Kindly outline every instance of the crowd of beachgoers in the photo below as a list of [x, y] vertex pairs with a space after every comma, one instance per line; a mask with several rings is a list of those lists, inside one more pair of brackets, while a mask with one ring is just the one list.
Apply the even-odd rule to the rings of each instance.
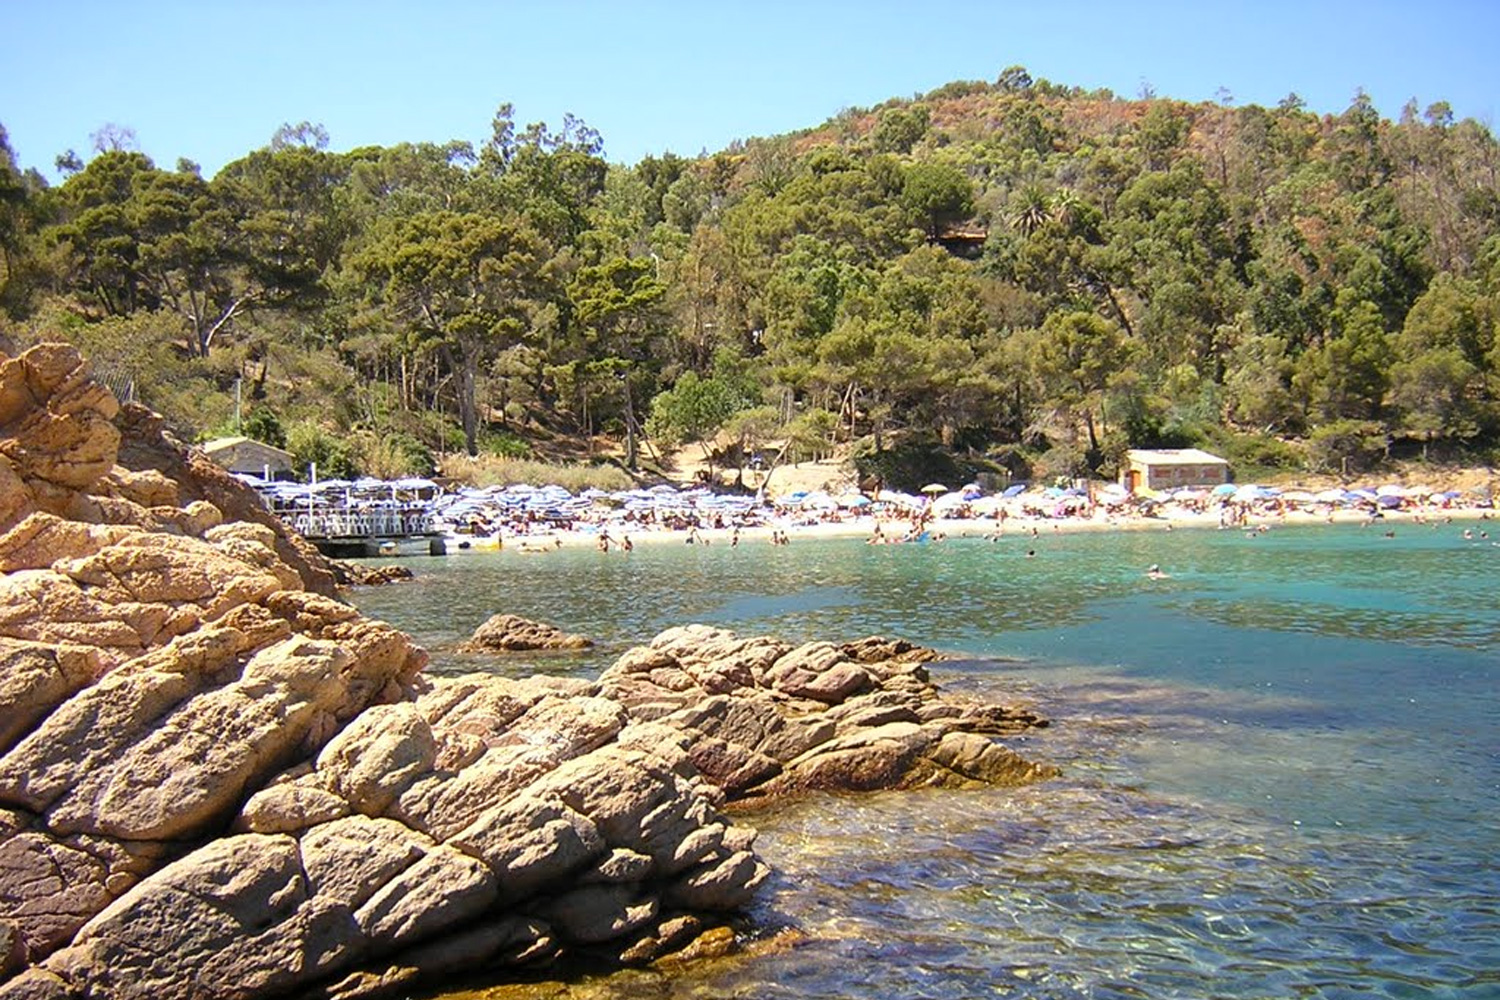
[[299, 531], [323, 518], [372, 518], [404, 530], [420, 529], [445, 535], [450, 550], [502, 548], [543, 553], [566, 545], [589, 544], [606, 551], [630, 550], [640, 541], [673, 540], [690, 544], [739, 543], [752, 540], [783, 544], [805, 535], [863, 535], [876, 545], [980, 535], [998, 539], [1007, 533], [1087, 529], [1139, 529], [1201, 526], [1263, 530], [1281, 523], [1356, 521], [1371, 524], [1490, 517], [1494, 499], [1488, 494], [1394, 484], [1313, 490], [1230, 484], [1163, 491], [1129, 490], [1117, 484], [1081, 483], [1064, 487], [1015, 485], [994, 493], [973, 484], [954, 490], [935, 482], [914, 493], [889, 490], [799, 491], [777, 496], [717, 492], [705, 487], [683, 489], [669, 484], [617, 492], [586, 490], [576, 495], [559, 486], [444, 487], [428, 479], [360, 480], [307, 484], [250, 482]]

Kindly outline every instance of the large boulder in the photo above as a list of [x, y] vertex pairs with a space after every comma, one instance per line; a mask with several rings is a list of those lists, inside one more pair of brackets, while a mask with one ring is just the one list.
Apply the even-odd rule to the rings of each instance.
[[545, 650], [577, 650], [593, 647], [593, 641], [579, 635], [567, 633], [553, 625], [534, 621], [513, 614], [499, 613], [486, 620], [461, 648], [473, 652], [511, 652]]

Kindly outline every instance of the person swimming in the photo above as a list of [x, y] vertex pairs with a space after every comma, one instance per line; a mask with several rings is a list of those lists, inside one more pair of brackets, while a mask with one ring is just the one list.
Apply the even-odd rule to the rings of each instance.
[[1170, 578], [1170, 575], [1161, 570], [1158, 564], [1152, 564], [1145, 572], [1146, 577], [1153, 580]]

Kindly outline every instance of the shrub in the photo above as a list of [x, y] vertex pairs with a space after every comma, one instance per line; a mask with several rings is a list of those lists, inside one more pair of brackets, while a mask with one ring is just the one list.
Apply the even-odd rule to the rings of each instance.
[[1341, 420], [1321, 425], [1308, 438], [1308, 466], [1313, 471], [1342, 473], [1367, 471], [1379, 463], [1386, 451], [1385, 427], [1377, 421]]
[[1307, 458], [1303, 450], [1274, 436], [1249, 433], [1237, 433], [1221, 428], [1207, 435], [1203, 446], [1227, 460], [1241, 481], [1257, 478], [1264, 472], [1288, 472], [1306, 467]]
[[853, 461], [860, 481], [878, 480], [884, 488], [913, 492], [932, 482], [940, 482], [951, 487], [967, 482], [971, 476], [971, 471], [961, 466], [931, 438], [915, 437], [876, 451], [868, 438], [856, 444]]
[[501, 430], [492, 430], [480, 435], [479, 448], [481, 454], [498, 456], [504, 458], [518, 459], [532, 457], [532, 448], [528, 442], [512, 432]]
[[294, 466], [303, 477], [310, 477], [311, 467], [315, 462], [319, 478], [354, 478], [361, 474], [355, 452], [348, 439], [332, 436], [316, 423], [303, 422], [292, 425], [287, 432], [287, 447], [294, 457]]
[[437, 466], [432, 454], [413, 436], [399, 432], [378, 434], [366, 431], [354, 436], [354, 446], [358, 464], [366, 474], [383, 479], [394, 479], [412, 476], [428, 476], [434, 473]]
[[275, 413], [268, 408], [260, 407], [253, 410], [242, 422], [242, 433], [247, 437], [280, 448], [286, 448], [286, 435]]

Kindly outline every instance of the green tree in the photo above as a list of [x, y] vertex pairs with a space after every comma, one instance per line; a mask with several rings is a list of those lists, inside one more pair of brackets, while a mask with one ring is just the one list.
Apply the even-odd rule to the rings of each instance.
[[923, 162], [915, 164], [905, 172], [901, 195], [902, 203], [921, 220], [929, 240], [936, 241], [946, 225], [966, 219], [974, 209], [973, 185], [967, 176], [958, 168], [935, 163]]
[[1383, 328], [1379, 310], [1372, 302], [1358, 301], [1339, 309], [1337, 316], [1338, 332], [1320, 346], [1303, 353], [1293, 384], [1303, 395], [1311, 412], [1319, 422], [1344, 419], [1371, 420], [1378, 418], [1389, 383], [1393, 351], [1390, 339]]
[[672, 446], [689, 443], [701, 444], [706, 461], [712, 462], [712, 440], [734, 414], [745, 408], [748, 402], [731, 381], [713, 376], [703, 378], [691, 370], [683, 374], [673, 387], [653, 397], [646, 429], [653, 437]]
[[1098, 454], [1100, 431], [1094, 417], [1110, 380], [1126, 369], [1135, 353], [1118, 326], [1096, 313], [1075, 311], [1067, 313], [1053, 313], [1045, 322], [1035, 346], [1034, 364], [1052, 394], [1068, 409], [1083, 416], [1090, 454]]
[[926, 135], [930, 122], [930, 113], [928, 107], [918, 105], [907, 108], [895, 107], [887, 109], [881, 113], [871, 136], [872, 147], [879, 152], [906, 154]]
[[620, 381], [623, 391], [627, 468], [636, 468], [636, 419], [634, 411], [634, 381], [641, 365], [649, 367], [653, 357], [659, 353], [656, 342], [663, 331], [662, 303], [665, 290], [656, 277], [653, 261], [613, 255], [598, 264], [580, 267], [567, 289], [576, 325], [584, 332], [588, 347], [587, 356], [596, 368], [608, 371]]
[[393, 320], [430, 336], [454, 380], [467, 452], [477, 455], [480, 414], [477, 397], [477, 379], [481, 367], [503, 349], [519, 342], [527, 330], [528, 306], [538, 293], [543, 244], [525, 220], [512, 216], [435, 211], [399, 221], [355, 258], [354, 267], [366, 279]]

